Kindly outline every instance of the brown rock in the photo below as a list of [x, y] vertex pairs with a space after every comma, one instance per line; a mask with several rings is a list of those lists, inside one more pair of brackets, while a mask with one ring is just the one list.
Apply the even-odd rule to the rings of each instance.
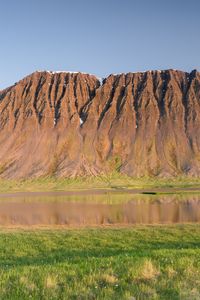
[[164, 71], [151, 71], [140, 73], [134, 73], [111, 75], [105, 78], [102, 87], [99, 80], [95, 76], [81, 73], [54, 72], [36, 72], [25, 78], [13, 86], [0, 92], [0, 177], [12, 178], [37, 177], [42, 175], [69, 176], [95, 175], [99, 173], [108, 173], [114, 170], [133, 176], [149, 175], [154, 176], [163, 176], [187, 174], [194, 176], [200, 176], [200, 73], [194, 70], [190, 73], [172, 70]]

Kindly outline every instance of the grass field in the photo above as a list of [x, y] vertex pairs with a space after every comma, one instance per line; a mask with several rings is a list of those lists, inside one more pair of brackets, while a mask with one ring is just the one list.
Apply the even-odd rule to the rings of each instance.
[[128, 189], [163, 188], [189, 188], [191, 187], [196, 188], [200, 188], [200, 179], [198, 178], [187, 177], [165, 178], [148, 177], [136, 178], [129, 177], [118, 173], [113, 173], [109, 176], [88, 177], [74, 178], [64, 178], [66, 179], [51, 177], [44, 177], [36, 179], [9, 180], [4, 179], [0, 179], [0, 192], [30, 191], [47, 191], [83, 189], [99, 189], [104, 188], [111, 189], [124, 188]]
[[[0, 228], [0, 299], [17, 299], [21, 300], [34, 299], [75, 299], [80, 300], [113, 299], [144, 300], [148, 299], [185, 300], [193, 300], [200, 299], [200, 225], [190, 225], [162, 226], [141, 226], [116, 228], [108, 227], [78, 229], [40, 229], [34, 230], [10, 229]], [[98, 201], [108, 203], [120, 203], [124, 201], [124, 195], [112, 195], [112, 190], [116, 190], [120, 188], [129, 189], [141, 189], [172, 188], [179, 188], [183, 189], [200, 187], [199, 179], [185, 177], [165, 179], [159, 178], [132, 178], [112, 173], [111, 176], [91, 177], [68, 179], [45, 178], [22, 180], [8, 180], [0, 179], [0, 193], [24, 191], [52, 191], [67, 190], [102, 189], [111, 189], [111, 194], [101, 195], [86, 195], [85, 197], [76, 195], [68, 196], [67, 199], [74, 201], [80, 199], [86, 201]], [[180, 194], [176, 200], [182, 200], [185, 196]], [[132, 199], [132, 195], [126, 195], [126, 199]], [[145, 194], [144, 199], [151, 197]], [[134, 195], [134, 199], [141, 196]], [[40, 197], [44, 201], [44, 195]], [[59, 196], [59, 202], [63, 197]]]
[[39, 230], [0, 230], [0, 299], [88, 299], [167, 299], [179, 299], [184, 300], [200, 299], [200, 225], [178, 225], [176, 226], [155, 226], [120, 228], [73, 229], [67, 230], [61, 229], [52, 231], [47, 229]]

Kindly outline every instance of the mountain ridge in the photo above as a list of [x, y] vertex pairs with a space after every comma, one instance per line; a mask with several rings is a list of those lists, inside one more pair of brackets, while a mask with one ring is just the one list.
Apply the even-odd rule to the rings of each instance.
[[81, 74], [90, 75], [95, 77], [100, 81], [105, 79], [112, 75], [116, 76], [120, 75], [135, 74], [142, 73], [140, 74], [151, 72], [159, 72], [159, 73], [171, 71], [180, 72], [182, 72], [189, 75], [190, 74], [194, 72], [200, 72], [196, 69], [192, 69], [190, 72], [178, 69], [168, 68], [170, 69], [156, 69], [150, 70], [138, 71], [130, 72], [132, 71], [127, 72], [111, 73], [105, 76], [105, 77], [103, 76], [101, 77], [97, 75], [92, 73], [79, 71], [62, 70], [58, 71], [50, 70], [43, 69], [45, 70], [36, 70], [29, 74], [24, 76], [13, 84], [6, 87], [2, 89], [0, 89], [0, 93], [1, 92], [10, 88], [14, 86], [20, 82], [21, 81], [31, 76], [36, 73], [43, 73], [58, 74], [63, 73], [68, 74], [66, 73], [73, 74]]
[[199, 176], [200, 172], [200, 73], [196, 70], [189, 72], [170, 69], [164, 70], [111, 74], [101, 82], [97, 76], [85, 73], [63, 71], [59, 72], [49, 71], [37, 71], [25, 77], [14, 85], [6, 89], [0, 91], [0, 176], [7, 178], [22, 178], [46, 176], [68, 177], [103, 174], [115, 171], [127, 174], [131, 176], [176, 176], [180, 175]]

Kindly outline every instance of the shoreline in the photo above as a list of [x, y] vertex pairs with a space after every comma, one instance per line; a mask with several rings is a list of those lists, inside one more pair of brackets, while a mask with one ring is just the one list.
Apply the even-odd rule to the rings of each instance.
[[68, 190], [64, 190], [36, 191], [22, 191], [6, 192], [4, 193], [0, 192], [0, 198], [24, 197], [28, 197], [49, 196], [71, 196], [76, 195], [74, 196], [89, 195], [105, 195], [109, 193], [116, 194], [136, 194], [147, 195], [166, 194], [187, 193], [200, 193], [200, 187], [176, 188], [171, 187], [173, 188], [148, 188], [141, 189], [134, 188], [136, 189], [120, 188], [114, 189], [110, 188], [110, 189], [106, 188], [98, 189], [78, 189]]

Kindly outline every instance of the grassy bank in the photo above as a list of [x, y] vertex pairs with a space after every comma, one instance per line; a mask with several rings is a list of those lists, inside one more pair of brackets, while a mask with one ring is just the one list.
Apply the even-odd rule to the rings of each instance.
[[53, 230], [24, 231], [20, 230], [0, 231], [0, 299], [6, 299], [114, 299], [190, 299], [200, 299], [200, 283], [199, 279], [200, 261], [200, 225], [180, 225], [165, 227], [141, 227], [110, 229], [106, 228], [92, 229]]
[[89, 177], [57, 179], [53, 177], [41, 178], [36, 179], [18, 180], [10, 180], [0, 179], [0, 192], [30, 191], [52, 191], [63, 190], [86, 189], [99, 189], [103, 188], [114, 189], [122, 188], [133, 189], [139, 189], [170, 188], [200, 188], [200, 178], [179, 177], [173, 178], [153, 178], [149, 177], [137, 178], [132, 178], [118, 173], [114, 173], [109, 176]]

